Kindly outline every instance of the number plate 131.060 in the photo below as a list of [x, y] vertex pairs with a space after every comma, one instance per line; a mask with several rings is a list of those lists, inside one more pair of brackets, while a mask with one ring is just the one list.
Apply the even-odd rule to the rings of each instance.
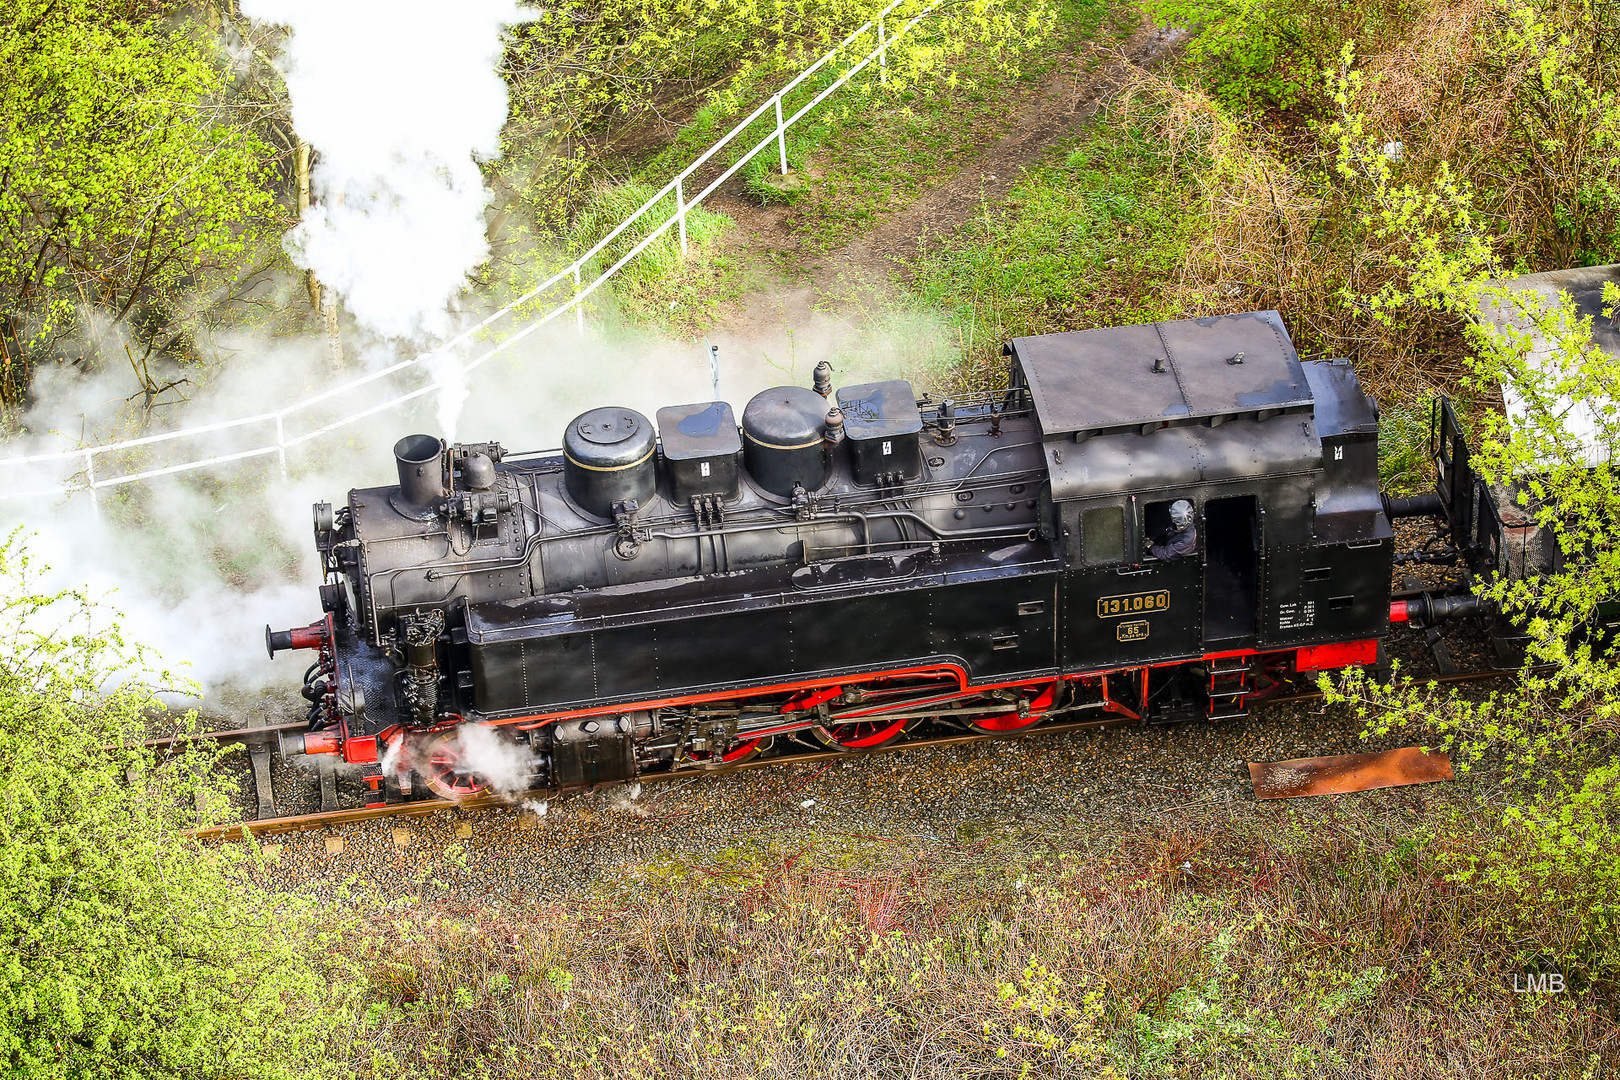
[[1141, 613], [1167, 610], [1170, 602], [1169, 590], [1154, 590], [1143, 592], [1103, 597], [1098, 600], [1098, 618], [1107, 618]]

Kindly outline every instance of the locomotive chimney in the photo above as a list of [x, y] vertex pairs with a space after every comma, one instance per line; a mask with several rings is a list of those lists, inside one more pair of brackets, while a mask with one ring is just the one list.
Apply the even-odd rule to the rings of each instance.
[[442, 459], [444, 444], [442, 440], [426, 434], [415, 434], [404, 437], [395, 444], [394, 451], [398, 472], [401, 500], [412, 507], [424, 511], [435, 511], [448, 494], [445, 486]]

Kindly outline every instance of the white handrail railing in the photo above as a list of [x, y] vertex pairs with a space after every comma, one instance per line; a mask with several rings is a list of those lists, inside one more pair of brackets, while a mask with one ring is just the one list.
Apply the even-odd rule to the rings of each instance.
[[[93, 500], [97, 490], [274, 454], [285, 471], [287, 450], [443, 388], [442, 377], [301, 433], [288, 435], [287, 419], [343, 394], [453, 354], [457, 348], [572, 278], [572, 295], [460, 366], [457, 378], [477, 368], [565, 313], [575, 311], [583, 332], [583, 302], [674, 225], [678, 229], [682, 254], [687, 250], [686, 215], [774, 141], [778, 144], [781, 171], [787, 172], [786, 131], [876, 59], [887, 82], [886, 53], [944, 0], [931, 0], [893, 32], [885, 24], [898, 7], [919, 0], [893, 0], [879, 14], [858, 28], [783, 86], [594, 245], [562, 269], [509, 304], [425, 354], [396, 363], [310, 395], [279, 409], [106, 444], [0, 459], [0, 476], [33, 465], [83, 462], [82, 477], [26, 491], [13, 484], [0, 487], [0, 499], [53, 496], [88, 490]], [[164, 466], [97, 478], [95, 470], [96, 457], [176, 440], [260, 426], [274, 427], [274, 441]], [[801, 108], [784, 118], [782, 100], [875, 26], [877, 46]], [[685, 181], [769, 111], [774, 110], [774, 128], [694, 197], [686, 198]], [[584, 268], [627, 230], [673, 194], [676, 211], [592, 281], [584, 285]]]

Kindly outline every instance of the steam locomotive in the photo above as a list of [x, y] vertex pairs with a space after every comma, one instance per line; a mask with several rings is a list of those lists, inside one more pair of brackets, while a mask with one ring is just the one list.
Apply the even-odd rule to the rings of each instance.
[[[560, 453], [510, 455], [499, 445], [408, 435], [394, 446], [398, 483], [352, 490], [343, 506], [314, 506], [323, 617], [305, 628], [267, 633], [268, 650], [313, 649], [303, 691], [311, 725], [297, 749], [357, 765], [371, 789], [410, 792], [413, 773], [444, 798], [476, 795], [492, 781], [466, 733], [497, 738], [533, 787], [582, 788], [660, 771], [710, 769], [807, 748], [863, 752], [939, 725], [997, 736], [1062, 716], [1164, 722], [1231, 718], [1292, 677], [1377, 662], [1392, 622], [1437, 623], [1479, 609], [1472, 596], [1420, 592], [1391, 598], [1395, 516], [1436, 515], [1479, 566], [1506, 558], [1490, 492], [1471, 472], [1455, 417], [1443, 411], [1440, 489], [1419, 499], [1387, 500], [1378, 489], [1378, 412], [1346, 361], [1302, 362], [1274, 310], [1012, 339], [1007, 390], [936, 400], [898, 379], [832, 389], [830, 368], [818, 366], [813, 387], [779, 386], [754, 396], [738, 423], [729, 404], [713, 401], [659, 408], [655, 422], [628, 408], [596, 407], [567, 424]], [[1193, 504], [1195, 551], [1183, 558], [1153, 557], [1176, 501]]]

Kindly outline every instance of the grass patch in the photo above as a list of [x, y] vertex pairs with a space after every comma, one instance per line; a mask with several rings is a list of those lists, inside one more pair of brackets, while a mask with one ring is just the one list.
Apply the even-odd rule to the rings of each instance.
[[[1404, 1076], [1601, 1076], [1617, 1062], [1612, 973], [1583, 962], [1577, 918], [1545, 905], [1523, 904], [1452, 874], [1469, 853], [1500, 842], [1468, 816], [1463, 798], [1403, 796], [1298, 807], [1235, 805], [1205, 819], [1161, 815], [1113, 825], [1078, 820], [1036, 835], [1000, 829], [972, 841], [819, 837], [661, 863], [568, 907], [427, 909], [418, 919], [376, 918], [364, 933], [337, 939], [372, 985], [356, 1076], [717, 1077], [1358, 1077], [1387, 1074], [1393, 1062]], [[1561, 996], [1514, 994], [1504, 976], [1555, 955], [1576, 988]]]
[[[742, 296], [755, 282], [742, 261], [725, 249], [722, 238], [736, 223], [727, 215], [697, 206], [686, 211], [686, 253], [682, 252], [678, 223], [673, 223], [585, 301], [587, 312], [611, 334], [628, 325], [650, 326], [677, 335], [695, 335], [714, 323], [722, 306]], [[602, 189], [578, 213], [566, 249], [582, 253], [607, 236], [658, 190], [654, 185], [636, 182]], [[582, 269], [586, 284], [628, 254], [637, 244], [676, 215], [675, 197], [669, 194]], [[552, 270], [559, 256], [553, 255], [532, 266], [528, 260], [512, 261], [493, 282], [492, 292], [510, 297], [527, 288], [532, 279]], [[535, 317], [571, 296], [571, 283], [566, 282], [526, 304], [519, 318]]]
[[922, 251], [911, 267], [912, 291], [921, 306], [950, 314], [974, 376], [989, 384], [1005, 375], [999, 345], [1010, 337], [1181, 317], [1177, 272], [1201, 220], [1192, 209], [1196, 179], [1186, 161], [1170, 158], [1146, 126], [1104, 112], [1064, 150], [1062, 157], [1030, 171], [1014, 190], [1004, 214], [986, 212], [947, 241]]
[[1000, 136], [1012, 124], [1007, 98], [1024, 86], [1045, 78], [1073, 50], [1100, 37], [1121, 38], [1135, 26], [1139, 9], [1115, 0], [1061, 0], [1055, 33], [1008, 60], [968, 54], [955, 64], [948, 78], [890, 93], [871, 83], [831, 107], [824, 122], [805, 128], [798, 145], [812, 182], [785, 220], [806, 242], [808, 255], [841, 246], [932, 187]]
[[1383, 405], [1380, 409], [1379, 456], [1380, 485], [1385, 491], [1400, 495], [1413, 494], [1432, 489], [1434, 485], [1433, 468], [1429, 452], [1433, 402], [1425, 397], [1406, 399]]

